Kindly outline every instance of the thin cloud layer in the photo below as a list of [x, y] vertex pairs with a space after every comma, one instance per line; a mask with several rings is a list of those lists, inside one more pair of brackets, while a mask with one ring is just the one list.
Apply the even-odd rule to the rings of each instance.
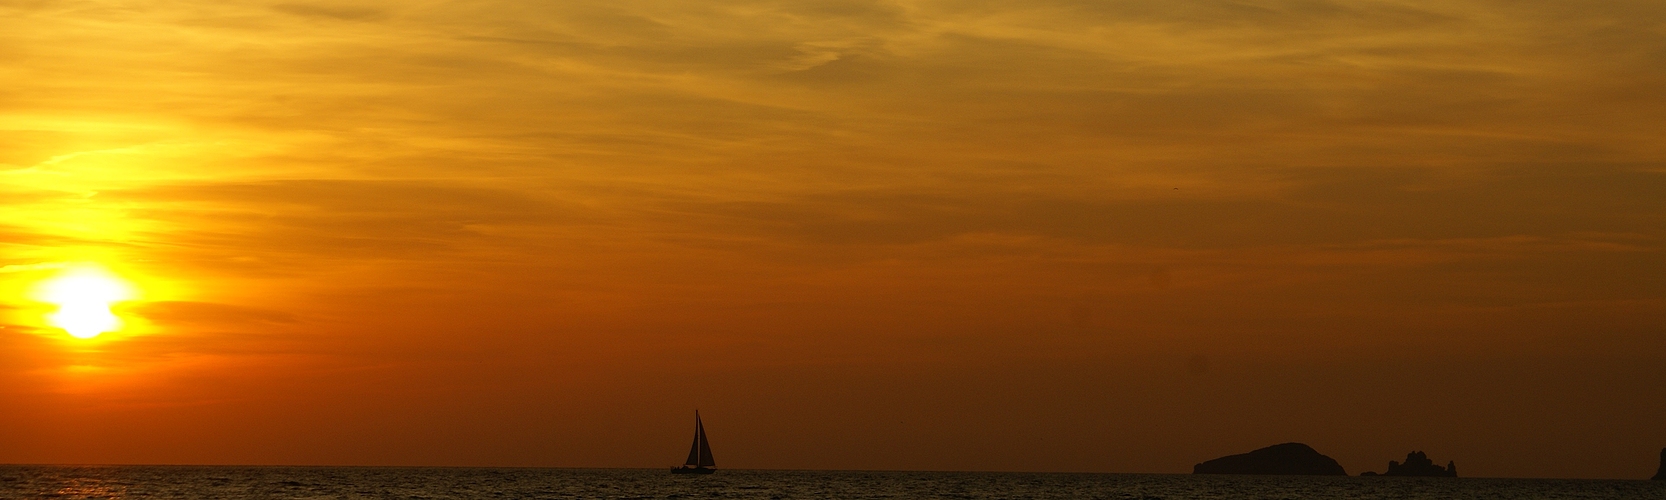
[[[1655, 337], [1666, 322], [1666, 150], [1662, 150], [1666, 45], [1659, 2], [1131, 1], [990, 3], [965, 1], [175, 2], [85, 1], [0, 3], [0, 196], [0, 350], [3, 405], [33, 408], [2, 422], [39, 435], [0, 434], [8, 460], [31, 462], [320, 463], [644, 466], [660, 463], [659, 418], [696, 405], [730, 421], [739, 466], [1176, 472], [1219, 451], [1304, 439], [1356, 469], [1417, 446], [1443, 446], [1482, 475], [1629, 476], [1628, 447], [1661, 435], [1666, 386], [1642, 372], [1666, 356]], [[124, 306], [132, 331], [93, 346], [57, 342], [27, 293], [43, 262], [101, 262], [142, 282], [144, 297]], [[1548, 432], [1533, 421], [1586, 430], [1587, 442], [1555, 442], [1583, 469], [1546, 471], [1519, 435]], [[107, 406], [152, 427], [141, 437], [118, 424], [81, 438], [68, 431]], [[1446, 430], [1383, 429], [1404, 406], [1446, 423]], [[1539, 405], [1511, 397], [1545, 388], [1534, 363], [1566, 376]], [[1005, 463], [962, 463], [985, 445], [1011, 450]], [[1025, 429], [999, 443], [965, 444], [991, 426]], [[716, 386], [679, 393], [662, 387], [693, 372]], [[1575, 400], [1624, 411], [1569, 416]], [[428, 449], [397, 438], [413, 432], [437, 437]], [[1280, 408], [1302, 408], [1313, 420], [1275, 418]]]

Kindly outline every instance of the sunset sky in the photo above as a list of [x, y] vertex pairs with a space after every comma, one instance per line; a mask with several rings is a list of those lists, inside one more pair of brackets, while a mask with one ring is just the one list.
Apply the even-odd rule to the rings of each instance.
[[[1203, 460], [1288, 441], [1306, 442], [1357, 474], [1419, 450], [1472, 476], [1648, 478], [1666, 436], [1666, 2], [1027, 0], [442, 1], [0, 0], [0, 463], [253, 464], [661, 467], [681, 462], [700, 409], [720, 468], [991, 470], [1184, 473]], [[85, 340], [55, 319], [108, 306], [114, 327]]]

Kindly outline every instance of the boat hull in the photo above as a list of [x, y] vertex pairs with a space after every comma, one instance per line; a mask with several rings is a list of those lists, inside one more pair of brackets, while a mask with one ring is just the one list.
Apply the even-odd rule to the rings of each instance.
[[715, 468], [699, 467], [689, 467], [685, 466], [683, 467], [674, 467], [670, 469], [672, 474], [713, 474], [716, 470]]

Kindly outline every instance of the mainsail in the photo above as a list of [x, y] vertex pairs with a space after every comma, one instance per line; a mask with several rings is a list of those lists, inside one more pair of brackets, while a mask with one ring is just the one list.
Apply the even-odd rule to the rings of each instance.
[[703, 428], [703, 424], [699, 416], [698, 412], [696, 412], [696, 433], [688, 456], [684, 466], [703, 467], [713, 467], [715, 464], [712, 453]]
[[685, 462], [685, 466], [694, 466], [698, 464], [699, 451], [701, 439], [697, 429], [697, 432], [693, 442], [688, 456]]
[[716, 465], [701, 421], [697, 411], [696, 426], [697, 430], [696, 435], [696, 439], [698, 447], [698, 467], [712, 467]]

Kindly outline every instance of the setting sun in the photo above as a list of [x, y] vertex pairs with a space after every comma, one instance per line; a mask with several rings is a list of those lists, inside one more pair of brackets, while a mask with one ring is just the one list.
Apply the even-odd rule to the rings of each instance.
[[57, 311], [47, 316], [51, 324], [78, 338], [90, 338], [118, 329], [121, 325], [120, 319], [114, 315], [110, 308], [111, 303], [127, 299], [131, 294], [129, 287], [124, 281], [101, 270], [85, 268], [69, 271], [44, 283], [41, 289], [41, 299], [59, 306]]

